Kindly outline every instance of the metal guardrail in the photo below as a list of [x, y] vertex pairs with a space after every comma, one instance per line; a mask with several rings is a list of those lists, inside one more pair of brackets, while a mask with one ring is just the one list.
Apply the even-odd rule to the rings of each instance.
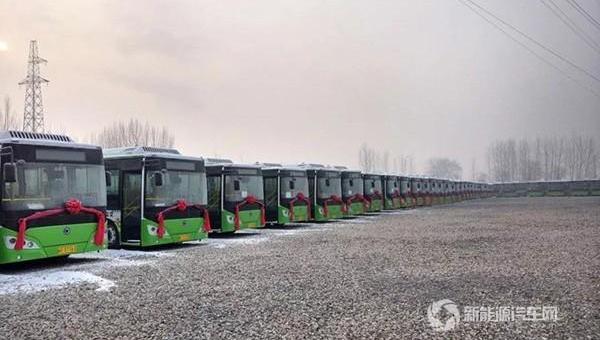
[[575, 181], [543, 181], [523, 182], [497, 183], [492, 185], [493, 190], [497, 196], [502, 197], [537, 196], [600, 196], [600, 180], [577, 180]]

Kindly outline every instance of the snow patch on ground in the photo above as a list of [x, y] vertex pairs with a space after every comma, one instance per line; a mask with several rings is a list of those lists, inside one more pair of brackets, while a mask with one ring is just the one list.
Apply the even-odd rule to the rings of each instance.
[[63, 288], [69, 285], [89, 283], [98, 285], [97, 291], [108, 291], [117, 285], [113, 281], [103, 278], [86, 271], [72, 271], [60, 270], [58, 271], [44, 271], [13, 275], [0, 275], [0, 295], [23, 293], [33, 293], [58, 288]]
[[[172, 252], [162, 251], [152, 251], [130, 250], [121, 249], [117, 250], [110, 249], [101, 252], [93, 253], [85, 253], [72, 255], [72, 258], [77, 259], [104, 260], [101, 264], [102, 267], [117, 267], [134, 266], [149, 265], [155, 263], [158, 258], [175, 256]], [[98, 264], [94, 264], [95, 267]]]
[[209, 245], [215, 248], [221, 249], [233, 246], [246, 245], [254, 245], [268, 240], [270, 238], [266, 235], [239, 236], [234, 235], [234, 236], [227, 238], [213, 238], [208, 240], [208, 245]]
[[417, 212], [424, 210], [422, 209], [407, 209], [403, 210], [399, 210], [386, 212], [386, 214], [391, 215], [400, 215], [413, 214]]
[[343, 220], [343, 221], [341, 224], [341, 225], [346, 224], [360, 224], [367, 223], [369, 219], [370, 218], [364, 218], [360, 217], [362, 218], [358, 218]]
[[[8, 275], [0, 273], [0, 295], [24, 293], [28, 294], [47, 290], [64, 288], [70, 285], [79, 285], [87, 283], [98, 285], [97, 291], [107, 291], [116, 286], [115, 282], [99, 276], [102, 272], [111, 268], [159, 264], [159, 258], [175, 256], [174, 252], [164, 251], [112, 250], [113, 249], [100, 252], [92, 253], [72, 254], [69, 259], [64, 260], [64, 269], [60, 270], [55, 268], [39, 269]], [[69, 260], [75, 260], [71, 264]]]

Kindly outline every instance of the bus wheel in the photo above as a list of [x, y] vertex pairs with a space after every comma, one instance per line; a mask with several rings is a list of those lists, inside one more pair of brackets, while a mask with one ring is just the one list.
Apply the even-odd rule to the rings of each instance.
[[118, 230], [116, 226], [112, 223], [111, 224], [109, 221], [107, 230], [108, 242], [108, 248], [111, 249], [119, 249], [120, 247], [120, 240]]

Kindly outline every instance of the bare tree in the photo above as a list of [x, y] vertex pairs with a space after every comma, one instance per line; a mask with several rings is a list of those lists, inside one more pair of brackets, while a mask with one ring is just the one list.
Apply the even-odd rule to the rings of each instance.
[[434, 177], [440, 178], [444, 178], [453, 179], [457, 180], [462, 178], [462, 167], [458, 161], [445, 158], [433, 158], [428, 161], [428, 169], [427, 174]]
[[382, 170], [386, 173], [388, 173], [390, 169], [389, 158], [390, 160], [390, 154], [388, 150], [385, 150], [383, 153], [381, 160], [381, 170]]
[[126, 122], [116, 122], [109, 126], [104, 128], [97, 134], [90, 135], [90, 142], [106, 147], [144, 146], [171, 148], [174, 146], [174, 137], [165, 126], [160, 128], [152, 126], [147, 122], [143, 123], [136, 119], [132, 119]]
[[12, 104], [11, 100], [9, 96], [5, 96], [4, 101], [4, 109], [2, 113], [0, 110], [0, 125], [2, 128], [2, 130], [14, 130], [19, 129], [19, 125], [16, 117], [14, 116], [12, 108]]
[[532, 142], [526, 139], [522, 139], [517, 143], [513, 140], [495, 141], [488, 147], [487, 156], [489, 171], [492, 180], [503, 182], [512, 181], [551, 180], [572, 179], [590, 179], [598, 177], [598, 148], [594, 138], [578, 135], [574, 135], [569, 138], [558, 136], [542, 138], [537, 138]]
[[371, 149], [366, 143], [363, 143], [359, 150], [359, 165], [362, 171], [367, 172], [372, 172], [375, 167], [376, 158], [376, 154], [375, 150]]

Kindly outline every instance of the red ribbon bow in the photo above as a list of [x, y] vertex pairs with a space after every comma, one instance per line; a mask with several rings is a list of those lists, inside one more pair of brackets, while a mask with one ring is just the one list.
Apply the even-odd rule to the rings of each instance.
[[235, 206], [235, 211], [234, 222], [235, 230], [239, 230], [240, 228], [240, 219], [239, 212], [241, 207], [250, 204], [257, 204], [260, 206], [261, 210], [261, 223], [262, 225], [266, 224], [266, 216], [264, 203], [260, 201], [254, 196], [249, 194], [246, 198]]
[[294, 204], [298, 201], [302, 201], [306, 203], [307, 205], [308, 214], [308, 218], [311, 219], [312, 218], [311, 213], [311, 204], [309, 199], [301, 192], [299, 192], [294, 199], [291, 200], [289, 204], [290, 206], [290, 221], [294, 221], [295, 217], [294, 212]]
[[72, 198], [65, 203], [63, 208], [59, 208], [36, 212], [28, 216], [18, 220], [18, 232], [14, 250], [22, 250], [25, 244], [25, 235], [28, 221], [59, 215], [65, 213], [65, 212], [71, 215], [75, 215], [81, 213], [91, 214], [95, 215], [98, 221], [96, 232], [94, 238], [94, 243], [98, 246], [102, 246], [104, 242], [105, 225], [106, 219], [105, 215], [102, 211], [92, 208], [84, 207], [79, 200]]
[[203, 211], [203, 218], [204, 222], [203, 224], [203, 228], [205, 232], [210, 232], [212, 228], [211, 227], [210, 217], [208, 209], [199, 205], [188, 205], [185, 199], [178, 199], [175, 204], [161, 211], [157, 215], [157, 223], [158, 221], [157, 235], [159, 239], [164, 237], [165, 232], [165, 228], [164, 223], [166, 213], [176, 210], [182, 212], [186, 210], [191, 207], [198, 209]]
[[363, 213], [367, 211], [369, 206], [369, 201], [361, 194], [356, 194], [350, 197], [349, 197], [346, 203], [347, 208], [347, 212], [349, 210], [349, 206], [351, 205], [353, 201], [357, 200], [362, 202], [363, 204]]
[[336, 195], [331, 195], [330, 198], [324, 201], [324, 213], [326, 217], [329, 217], [329, 211], [328, 206], [330, 202], [335, 203], [339, 203], [341, 206], [342, 212], [345, 213], [347, 212], [347, 207], [346, 205], [340, 197]]

